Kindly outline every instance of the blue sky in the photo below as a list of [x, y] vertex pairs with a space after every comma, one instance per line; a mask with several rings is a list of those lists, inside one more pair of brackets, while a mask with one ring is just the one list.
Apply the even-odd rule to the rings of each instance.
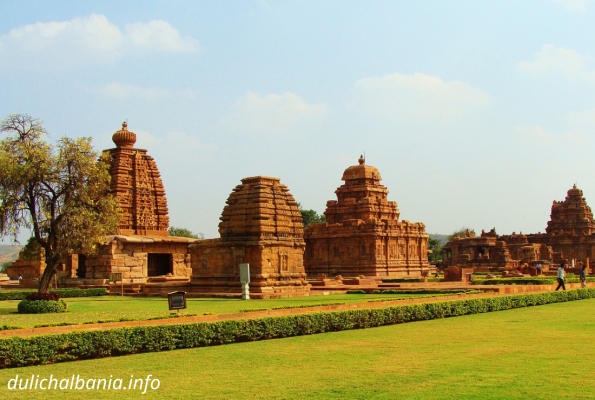
[[575, 181], [589, 202], [595, 204], [594, 158], [595, 102], [595, 2], [584, 0], [486, 1], [303, 1], [61, 1], [0, 1], [0, 116], [23, 112], [42, 119], [53, 141], [62, 136], [92, 136], [97, 150], [114, 147], [110, 137], [125, 119], [138, 138], [136, 147], [147, 148], [160, 169], [168, 199], [171, 223], [217, 238], [218, 220], [229, 193], [246, 176], [263, 175], [279, 177], [302, 206], [324, 212], [326, 201], [334, 198], [343, 170], [356, 163], [360, 153], [366, 152], [367, 163], [378, 168], [393, 200], [398, 202], [402, 219], [426, 224], [428, 233], [449, 233], [462, 226], [487, 230], [496, 226], [498, 233], [545, 231], [553, 200], [562, 200]]

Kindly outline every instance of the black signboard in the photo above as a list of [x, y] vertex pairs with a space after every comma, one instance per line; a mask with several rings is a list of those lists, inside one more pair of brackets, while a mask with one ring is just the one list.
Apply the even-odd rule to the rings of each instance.
[[174, 292], [168, 293], [169, 310], [173, 310], [185, 309], [187, 308], [186, 299], [186, 292], [182, 291], [176, 291], [178, 292]]

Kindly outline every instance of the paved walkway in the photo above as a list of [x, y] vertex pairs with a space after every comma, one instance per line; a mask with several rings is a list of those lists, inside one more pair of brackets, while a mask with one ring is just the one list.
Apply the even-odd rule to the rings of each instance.
[[[13, 330], [0, 331], [0, 338], [16, 336], [23, 337], [46, 334], [57, 334], [87, 330], [98, 330], [128, 327], [164, 325], [244, 319], [257, 318], [268, 316], [278, 316], [296, 314], [302, 314], [325, 311], [332, 311], [375, 308], [397, 305], [401, 305], [464, 299], [471, 298], [478, 298], [494, 296], [503, 296], [513, 294], [519, 294], [527, 292], [536, 292], [553, 291], [557, 285], [519, 285], [512, 288], [510, 284], [497, 287], [508, 286], [499, 292], [486, 292], [481, 294], [429, 297], [418, 299], [398, 300], [378, 302], [365, 302], [352, 304], [321, 306], [313, 307], [233, 313], [226, 314], [204, 315], [153, 320], [129, 321], [106, 323], [75, 325], [37, 328], [28, 328]], [[566, 284], [568, 289], [580, 288], [580, 284]], [[495, 288], [493, 285], [488, 287]]]

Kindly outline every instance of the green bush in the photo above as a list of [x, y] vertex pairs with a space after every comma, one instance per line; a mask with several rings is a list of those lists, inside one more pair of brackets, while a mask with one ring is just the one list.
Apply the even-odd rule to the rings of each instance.
[[18, 313], [23, 314], [31, 314], [54, 313], [61, 313], [66, 312], [67, 308], [67, 304], [62, 300], [25, 300], [20, 301], [18, 305]]
[[367, 293], [363, 290], [349, 290], [345, 293], [350, 294], [365, 294]]
[[595, 287], [574, 290], [479, 298], [365, 309], [288, 315], [276, 317], [171, 325], [130, 327], [95, 331], [74, 331], [69, 333], [26, 337], [0, 338], [0, 368], [8, 368], [139, 353], [208, 346], [269, 339], [364, 328], [481, 313], [591, 298], [595, 298]]
[[23, 329], [23, 328], [19, 326], [1, 325], [0, 326], [0, 331], [9, 330]]
[[[477, 279], [473, 279], [472, 284], [477, 285], [546, 285], [557, 284], [557, 280], [555, 276], [536, 276], [538, 277], [508, 278]], [[580, 283], [580, 278], [575, 275], [568, 274], [565, 280], [565, 283]], [[595, 282], [595, 277], [587, 277], [587, 282]]]
[[389, 289], [385, 290], [374, 290], [372, 294], [420, 294], [418, 295], [427, 294], [443, 294], [447, 295], [458, 294], [469, 294], [470, 292], [477, 293], [477, 290], [471, 291], [467, 289], [403, 289]]
[[[101, 296], [107, 296], [107, 288], [92, 288], [88, 289], [70, 288], [66, 288], [64, 289], [56, 289], [50, 290], [50, 293], [56, 293], [62, 298], [90, 297]], [[29, 295], [37, 292], [33, 290], [20, 290], [18, 291], [11, 290], [7, 291], [0, 291], [0, 300], [21, 300], [25, 299]]]

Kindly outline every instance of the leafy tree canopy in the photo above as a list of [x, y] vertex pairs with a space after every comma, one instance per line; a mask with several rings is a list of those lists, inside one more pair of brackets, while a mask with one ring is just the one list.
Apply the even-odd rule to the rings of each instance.
[[168, 230], [168, 231], [171, 236], [182, 237], [192, 238], [199, 239], [204, 239], [204, 234], [200, 233], [200, 232], [196, 234], [193, 232], [185, 228], [175, 227], [171, 226]]
[[454, 237], [475, 237], [476, 235], [474, 230], [467, 227], [462, 227], [457, 230], [456, 230], [447, 237], [448, 241], [452, 241]]
[[298, 203], [298, 207], [302, 216], [304, 227], [306, 227], [311, 224], [322, 223], [326, 222], [326, 219], [324, 215], [319, 215], [316, 211], [312, 210], [306, 210], [302, 208], [301, 203]]
[[25, 228], [31, 230], [34, 239], [44, 251], [47, 266], [41, 278], [39, 292], [46, 292], [60, 262], [73, 253], [94, 254], [105, 236], [116, 232], [118, 221], [116, 199], [109, 194], [109, 164], [105, 158], [98, 160], [98, 153], [92, 149], [91, 138], [81, 137], [74, 139], [63, 137], [54, 146], [43, 139], [46, 132], [41, 121], [25, 114], [11, 114], [0, 122], [0, 133], [8, 136], [0, 141], [0, 237], [12, 237], [16, 243], [20, 229]]
[[437, 262], [443, 259], [443, 255], [442, 248], [440, 241], [441, 240], [430, 238], [428, 240], [428, 249], [432, 251], [432, 253], [429, 253], [428, 257], [430, 262]]

